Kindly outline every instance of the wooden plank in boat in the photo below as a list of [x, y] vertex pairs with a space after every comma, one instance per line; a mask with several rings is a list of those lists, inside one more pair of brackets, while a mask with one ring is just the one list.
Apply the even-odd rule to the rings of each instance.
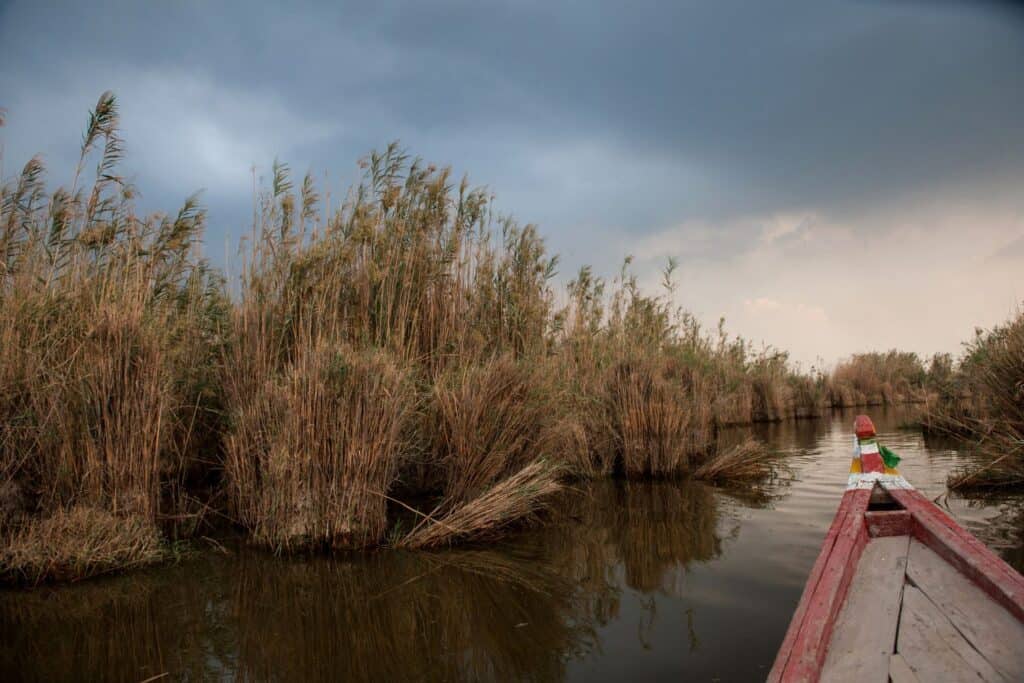
[[916, 587], [907, 584], [904, 589], [897, 645], [897, 650], [918, 678], [927, 681], [983, 681], [987, 683], [1004, 683], [1004, 679], [971, 645], [938, 608]]
[[895, 654], [890, 658], [889, 669], [889, 681], [892, 683], [919, 683], [919, 680], [910, 668], [905, 659], [899, 654]]
[[902, 592], [910, 540], [908, 536], [891, 536], [871, 540], [864, 549], [848, 592], [846, 601], [836, 621], [821, 677], [822, 681], [857, 681], [886, 683], [889, 675], [890, 658], [894, 652]]
[[911, 581], [947, 616], [950, 621], [992, 666], [1010, 680], [1024, 680], [1024, 626], [1015, 617], [972, 582], [930, 549], [915, 539], [911, 544], [907, 573]]
[[897, 511], [869, 511], [865, 513], [865, 520], [871, 537], [904, 536], [912, 533], [912, 517], [905, 509]]
[[962, 528], [947, 514], [915, 490], [893, 490], [889, 493], [911, 513], [914, 519], [914, 537], [921, 541], [971, 580], [1024, 623], [1024, 578], [992, 552], [976, 538]]

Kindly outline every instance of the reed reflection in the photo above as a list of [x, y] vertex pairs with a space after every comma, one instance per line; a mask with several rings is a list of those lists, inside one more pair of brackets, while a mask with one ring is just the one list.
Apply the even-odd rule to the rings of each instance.
[[138, 681], [168, 673], [178, 680], [212, 680], [233, 667], [235, 639], [225, 607], [229, 576], [222, 562], [199, 560], [188, 565], [151, 571], [51, 589], [0, 593], [0, 667], [4, 680], [45, 681]]
[[[82, 585], [0, 595], [0, 666], [23, 680], [93, 680], [136, 681], [163, 674], [182, 680], [236, 679], [243, 680], [563, 680], [568, 662], [601, 652], [600, 629], [619, 617], [623, 588], [649, 593], [679, 591], [689, 565], [715, 558], [723, 551], [715, 490], [696, 483], [603, 481], [584, 485], [547, 526], [522, 533], [513, 542], [496, 547], [415, 553], [395, 551], [333, 557], [280, 558], [239, 546], [229, 555], [205, 555], [177, 566]], [[693, 636], [698, 614], [689, 617]]]
[[570, 581], [528, 555], [469, 550], [432, 554], [382, 553], [358, 562], [320, 560], [267, 563], [261, 556], [250, 555], [240, 564], [234, 604], [238, 624], [239, 678], [256, 680], [559, 680], [563, 673], [563, 654], [588, 637], [586, 625], [570, 618], [576, 593]]

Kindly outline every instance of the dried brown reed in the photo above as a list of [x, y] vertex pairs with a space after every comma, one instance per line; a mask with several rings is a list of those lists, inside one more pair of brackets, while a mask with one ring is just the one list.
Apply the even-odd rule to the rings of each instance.
[[[585, 268], [569, 286], [568, 304], [558, 309], [550, 283], [557, 266], [535, 228], [495, 215], [488, 191], [452, 181], [451, 173], [409, 158], [396, 144], [363, 160], [364, 175], [339, 209], [326, 216], [310, 174], [296, 184], [287, 166], [276, 162], [268, 186], [257, 193], [255, 216], [235, 301], [196, 254], [205, 215], [193, 197], [173, 216], [137, 217], [131, 187], [115, 171], [122, 154], [115, 99], [107, 93], [90, 116], [72, 188], [45, 194], [38, 159], [0, 190], [0, 345], [11, 350], [0, 361], [0, 524], [12, 528], [79, 504], [153, 522], [183, 517], [200, 487], [226, 492], [229, 510], [259, 543], [285, 550], [319, 544], [355, 548], [383, 542], [388, 526], [388, 502], [427, 498], [438, 504], [401, 543], [412, 548], [487, 537], [544, 507], [567, 475], [686, 476], [715, 451], [721, 425], [814, 414], [824, 399], [821, 377], [807, 379], [792, 369], [785, 354], [702, 328], [696, 319], [673, 305], [673, 263], [666, 269], [662, 296], [645, 295], [626, 266], [609, 287]], [[87, 163], [99, 156], [92, 186], [85, 190]]]
[[739, 482], [761, 480], [772, 474], [774, 455], [764, 443], [751, 437], [742, 442], [709, 457], [694, 470], [694, 478], [712, 482]]
[[919, 356], [915, 353], [892, 350], [886, 352], [857, 353], [838, 364], [829, 378], [828, 389], [830, 405], [835, 408], [873, 405], [882, 405], [924, 401], [926, 394], [927, 372]]
[[436, 518], [432, 515], [425, 518], [407, 534], [396, 542], [396, 547], [412, 549], [434, 548], [449, 545], [458, 541], [477, 541], [493, 537], [513, 523], [522, 523], [546, 507], [552, 497], [563, 489], [558, 468], [544, 460], [537, 460], [526, 465], [516, 472], [502, 479], [475, 497], [463, 503], [457, 503], [452, 507], [446, 503], [448, 512]]
[[789, 367], [787, 356], [772, 349], [756, 350], [742, 338], [730, 338], [720, 324], [716, 334], [707, 334], [693, 316], [672, 306], [672, 262], [665, 271], [664, 294], [658, 298], [644, 295], [628, 271], [629, 260], [608, 294], [605, 283], [584, 267], [569, 287], [570, 305], [559, 314], [562, 334], [558, 349], [570, 391], [569, 411], [579, 435], [574, 442], [591, 457], [588, 464], [575, 455], [568, 464], [573, 472], [587, 475], [604, 474], [617, 469], [635, 478], [690, 475], [694, 465], [716, 451], [720, 426], [817, 414], [823, 402], [823, 377], [800, 377]]
[[434, 419], [431, 428], [433, 440], [432, 451], [445, 475], [444, 496], [448, 506], [471, 501], [497, 482], [537, 460], [559, 454], [563, 445], [556, 427], [560, 425], [557, 391], [543, 363], [529, 361], [517, 361], [508, 354], [477, 365], [453, 368], [438, 379], [434, 387]]
[[645, 358], [632, 362], [623, 362], [613, 369], [607, 391], [609, 429], [620, 452], [623, 469], [628, 476], [644, 477], [678, 476], [689, 472], [691, 458], [711, 447], [710, 412], [708, 402], [700, 404], [701, 394], [694, 385], [697, 379], [691, 369], [658, 359]]
[[298, 349], [294, 359], [279, 376], [270, 377], [252, 393], [239, 394], [234, 385], [228, 395], [234, 410], [234, 427], [226, 442], [225, 468], [230, 475], [231, 496], [239, 519], [252, 530], [255, 541], [281, 549], [297, 549], [323, 543], [341, 547], [361, 547], [378, 543], [386, 529], [386, 501], [380, 493], [388, 490], [397, 476], [402, 449], [402, 431], [415, 399], [404, 371], [386, 351], [356, 351], [346, 346], [331, 347], [323, 341], [311, 340], [308, 347]]
[[[380, 542], [386, 523], [386, 503], [399, 476], [404, 490], [427, 493], [440, 480], [445, 504], [435, 512], [442, 516], [481, 498], [489, 505], [495, 489], [513, 495], [512, 485], [547, 492], [550, 486], [536, 487], [537, 470], [524, 468], [553, 450], [552, 384], [539, 372], [549, 344], [551, 293], [547, 285], [554, 267], [534, 229], [499, 219], [500, 239], [494, 239], [487, 194], [463, 183], [455, 194], [447, 171], [421, 165], [393, 146], [366, 159], [364, 181], [351, 193], [350, 200], [322, 226], [316, 216], [316, 193], [308, 176], [296, 198], [285, 165], [276, 165], [272, 187], [260, 197], [258, 232], [243, 279], [242, 297], [234, 315], [236, 344], [223, 367], [231, 425], [225, 465], [232, 502], [242, 521], [263, 543], [288, 548], [304, 539], [352, 547]], [[336, 348], [390, 359], [387, 368], [356, 368], [336, 381], [326, 381]], [[495, 519], [505, 519], [512, 512], [496, 512]]]

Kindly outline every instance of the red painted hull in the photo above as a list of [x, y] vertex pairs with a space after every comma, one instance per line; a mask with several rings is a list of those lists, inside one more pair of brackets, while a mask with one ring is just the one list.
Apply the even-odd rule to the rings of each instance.
[[844, 602], [864, 547], [872, 537], [908, 535], [923, 543], [984, 591], [1024, 624], [1024, 578], [929, 500], [915, 490], [886, 487], [886, 491], [902, 510], [870, 511], [871, 489], [849, 489], [845, 494], [806, 585], [768, 679], [773, 682], [818, 681], [825, 662], [835, 623]]

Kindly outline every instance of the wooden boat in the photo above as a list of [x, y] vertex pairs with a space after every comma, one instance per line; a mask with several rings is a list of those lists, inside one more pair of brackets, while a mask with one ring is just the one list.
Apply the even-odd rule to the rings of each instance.
[[847, 489], [807, 583], [768, 679], [773, 682], [810, 681], [1024, 681], [1024, 578], [907, 482], [895, 468], [886, 466], [870, 418], [859, 415], [855, 422], [855, 449]]

